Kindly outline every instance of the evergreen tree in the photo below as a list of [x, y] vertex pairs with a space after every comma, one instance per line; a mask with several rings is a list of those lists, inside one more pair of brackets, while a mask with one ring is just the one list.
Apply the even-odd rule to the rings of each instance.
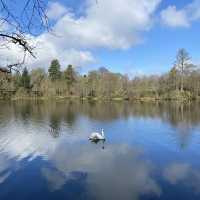
[[57, 80], [61, 78], [60, 65], [59, 61], [56, 59], [52, 60], [52, 61], [48, 71], [49, 72], [49, 76], [52, 81], [53, 81]]
[[64, 73], [64, 77], [67, 83], [68, 89], [70, 91], [72, 86], [75, 81], [75, 71], [73, 69], [72, 65], [68, 65], [68, 66]]
[[26, 67], [25, 67], [22, 74], [21, 79], [21, 86], [27, 89], [31, 88], [30, 87], [30, 76]]
[[169, 71], [168, 76], [168, 89], [171, 90], [177, 90], [178, 89], [177, 85], [178, 86], [177, 82], [178, 84], [177, 78], [178, 80], [178, 73], [176, 67], [175, 66]]

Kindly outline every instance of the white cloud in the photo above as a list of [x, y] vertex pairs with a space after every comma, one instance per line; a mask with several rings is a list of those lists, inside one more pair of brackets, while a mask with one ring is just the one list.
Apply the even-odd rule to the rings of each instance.
[[161, 19], [162, 23], [168, 26], [173, 27], [189, 27], [193, 21], [198, 20], [200, 19], [200, 0], [194, 0], [193, 2], [187, 5], [186, 6], [179, 10], [177, 10], [176, 6], [170, 6], [161, 12]]
[[186, 12], [183, 10], [179, 10], [179, 12], [176, 8], [176, 6], [169, 6], [169, 7], [161, 12], [161, 19], [164, 24], [168, 26], [175, 27], [189, 27], [189, 22]]
[[47, 17], [50, 19], [56, 20], [58, 19], [68, 12], [67, 9], [58, 2], [50, 2], [48, 5], [48, 7], [46, 13]]
[[187, 9], [187, 11], [190, 16], [190, 20], [199, 20], [200, 18], [200, 0], [195, 0], [190, 4], [188, 5], [186, 9]]
[[[53, 58], [58, 58], [63, 65], [65, 66], [70, 63], [74, 65], [84, 65], [89, 64], [95, 61], [94, 55], [92, 54], [92, 50], [97, 48], [118, 49], [127, 49], [141, 42], [142, 40], [141, 33], [149, 30], [152, 26], [154, 13], [161, 0], [99, 0], [97, 5], [95, 0], [87, 0], [84, 15], [77, 17], [75, 13], [64, 7], [57, 2], [50, 3], [47, 10], [48, 17], [56, 22], [52, 28], [54, 34], [48, 33], [43, 33], [34, 39], [38, 45], [36, 49], [37, 55], [37, 60], [29, 59], [28, 63], [33, 66], [47, 67]], [[18, 55], [14, 56], [6, 53], [3, 54], [6, 55], [7, 59], [13, 58], [18, 58]]]
[[[51, 181], [49, 183], [51, 187], [54, 185], [54, 189], [57, 189], [58, 171], [60, 175], [59, 183], [61, 183], [64, 174], [66, 183], [69, 180], [71, 172], [75, 171], [76, 172], [87, 173], [87, 178], [86, 183], [88, 191], [93, 198], [94, 199], [138, 199], [139, 196], [145, 194], [150, 194], [154, 196], [158, 196], [162, 193], [161, 189], [152, 176], [153, 168], [150, 163], [137, 159], [142, 155], [138, 150], [127, 145], [110, 145], [102, 151], [99, 149], [87, 144], [79, 144], [79, 148], [74, 149], [72, 145], [67, 145], [59, 151], [59, 158], [56, 150], [52, 157], [52, 161], [57, 170], [57, 172], [53, 169], [51, 173], [48, 173], [52, 176], [46, 179]], [[117, 189], [113, 194], [113, 188], [121, 188]], [[102, 160], [108, 161], [102, 164]], [[117, 168], [114, 166], [118, 166]]]
[[163, 178], [169, 183], [173, 185], [177, 185], [179, 184], [183, 185], [183, 187], [193, 191], [194, 193], [199, 194], [200, 192], [199, 188], [200, 182], [200, 174], [198, 170], [193, 166], [192, 166], [188, 163], [184, 163], [174, 162], [176, 163], [172, 163], [164, 169], [163, 174]]
[[77, 66], [81, 66], [86, 65], [86, 64], [95, 62], [95, 58], [93, 58], [93, 55], [88, 51], [71, 48], [62, 48], [60, 49], [55, 46], [57, 45], [55, 45], [50, 42], [47, 42], [40, 47], [42, 48], [38, 48], [36, 54], [37, 59], [30, 57], [27, 59], [27, 63], [33, 67], [48, 67], [52, 59], [58, 59], [63, 69], [64, 68], [69, 64], [72, 64], [77, 67]]
[[[58, 47], [57, 44], [49, 40], [49, 37], [53, 37], [48, 33], [32, 39], [33, 46], [36, 46], [34, 53], [36, 57], [36, 59], [27, 54], [25, 62], [26, 66], [27, 65], [31, 68], [37, 67], [41, 67], [48, 68], [52, 59], [57, 59], [61, 62], [60, 63], [63, 68], [67, 66], [68, 64], [72, 64], [75, 66], [81, 66], [86, 65], [89, 63], [94, 63], [95, 59], [90, 51], [73, 48], [72, 47], [68, 48], [64, 46], [63, 47], [63, 48]], [[20, 62], [22, 62], [24, 55], [21, 48], [16, 47], [16, 45], [9, 43], [11, 44], [7, 44], [8, 48], [5, 48], [1, 49], [0, 56], [0, 63], [4, 66], [8, 64]]]
[[152, 15], [160, 1], [161, 0], [149, 0], [151, 1], [143, 0], [142, 1], [136, 0], [100, 0], [97, 5], [94, 0], [88, 1], [88, 6], [85, 12], [85, 16], [77, 19], [75, 18], [73, 13], [68, 13], [62, 18], [58, 21], [54, 28], [54, 32], [60, 36], [60, 38], [54, 38], [54, 42], [56, 42], [60, 45], [64, 45], [63, 40], [67, 41], [68, 46], [73, 46], [80, 48], [88, 48], [101, 47], [115, 49], [117, 48], [122, 49], [128, 48], [140, 42], [140, 37], [139, 32], [148, 30], [151, 26], [152, 22]]
[[[6, 124], [2, 130], [5, 133], [0, 135], [0, 184], [6, 181], [10, 174], [15, 173], [16, 170], [20, 170], [24, 161], [29, 162], [37, 158], [45, 159], [51, 164], [46, 168], [42, 168], [41, 173], [48, 182], [49, 188], [52, 191], [61, 189], [67, 182], [73, 179], [78, 180], [78, 176], [74, 175], [73, 171], [80, 174], [87, 174], [85, 185], [89, 193], [93, 199], [138, 199], [139, 195], [150, 194], [157, 197], [162, 193], [161, 189], [153, 177], [154, 165], [148, 161], [140, 159], [143, 155], [141, 150], [126, 144], [110, 144], [104, 143], [105, 148], [102, 150], [102, 143], [95, 144], [89, 143], [87, 139], [90, 132], [93, 128], [93, 123], [89, 120], [83, 120], [79, 118], [75, 119], [74, 123], [69, 129], [62, 125], [64, 121], [61, 120], [61, 126], [59, 130], [60, 136], [56, 138], [52, 137], [49, 131], [49, 125], [51, 121], [51, 115], [55, 111], [61, 111], [61, 116], [66, 112], [65, 108], [60, 110], [57, 104], [52, 107], [43, 107], [42, 111], [39, 113], [41, 122], [46, 121], [46, 123], [38, 124], [32, 121], [28, 117], [26, 120], [27, 123], [16, 121], [11, 117], [12, 109], [8, 114], [9, 121], [5, 117]], [[113, 188], [121, 188], [114, 193]], [[46, 114], [50, 114], [49, 122]], [[37, 110], [35, 114], [37, 115]]]
[[187, 177], [190, 170], [190, 166], [188, 164], [182, 163], [173, 163], [164, 170], [164, 174], [163, 174], [165, 179], [169, 181], [171, 184], [175, 184], [180, 181], [185, 179]]

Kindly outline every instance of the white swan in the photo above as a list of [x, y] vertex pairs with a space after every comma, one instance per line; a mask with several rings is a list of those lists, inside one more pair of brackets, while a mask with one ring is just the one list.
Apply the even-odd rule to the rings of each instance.
[[105, 140], [104, 130], [102, 129], [101, 133], [95, 132], [90, 135], [89, 140]]

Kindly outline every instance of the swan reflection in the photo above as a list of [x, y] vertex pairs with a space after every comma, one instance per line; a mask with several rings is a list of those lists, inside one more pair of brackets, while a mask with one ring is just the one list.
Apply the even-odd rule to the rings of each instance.
[[103, 140], [93, 139], [95, 140], [90, 140], [90, 142], [97, 145], [97, 144], [102, 146], [100, 147], [103, 149], [105, 149], [105, 142], [107, 141]]
[[[198, 105], [194, 105], [189, 111], [187, 106], [172, 105], [156, 103], [157, 105], [142, 104], [131, 106], [122, 103], [116, 104], [109, 103], [102, 104], [94, 103], [94, 105], [74, 103], [55, 103], [26, 104], [14, 102], [9, 105], [5, 103], [1, 106], [0, 115], [0, 199], [3, 199], [4, 192], [8, 190], [7, 199], [19, 199], [24, 200], [21, 196], [28, 197], [34, 194], [35, 199], [100, 199], [122, 199], [126, 200], [151, 199], [167, 199], [172, 193], [185, 199], [200, 199], [200, 176], [198, 159], [200, 135], [196, 134], [199, 130], [200, 113]], [[103, 126], [109, 133], [109, 142], [100, 140], [87, 141], [88, 135], [92, 129], [99, 130]], [[27, 184], [30, 179], [32, 184]], [[12, 193], [17, 195], [13, 198]]]

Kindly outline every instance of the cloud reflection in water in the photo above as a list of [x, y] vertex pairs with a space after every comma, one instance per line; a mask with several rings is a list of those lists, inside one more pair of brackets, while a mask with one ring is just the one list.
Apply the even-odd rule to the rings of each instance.
[[73, 178], [72, 173], [73, 172], [87, 173], [87, 179], [86, 181], [87, 187], [90, 192], [91, 198], [100, 199], [133, 199], [137, 199], [140, 195], [145, 194], [153, 193], [155, 195], [161, 195], [161, 190], [157, 183], [153, 180], [152, 175], [153, 166], [150, 163], [141, 159], [142, 153], [136, 149], [131, 147], [127, 145], [109, 145], [106, 149], [102, 150], [98, 148], [93, 148], [92, 145], [85, 144], [78, 147], [78, 148], [73, 145], [67, 145], [63, 148], [59, 148], [59, 153], [57, 152], [50, 158], [56, 168], [55, 172], [52, 169], [51, 173], [47, 170], [43, 171], [44, 176], [46, 176], [47, 180], [50, 180], [51, 188], [54, 184], [54, 190], [59, 189], [58, 184], [61, 188], [64, 184], [63, 177], [65, 177], [66, 181]]
[[[187, 152], [190, 147], [194, 137], [193, 127], [197, 126], [200, 117], [191, 117], [192, 112], [182, 109], [182, 115], [178, 112], [171, 112], [171, 106], [165, 105], [149, 106], [145, 105], [131, 106], [121, 104], [114, 106], [110, 104], [106, 106], [98, 105], [78, 105], [74, 104], [66, 105], [59, 104], [41, 105], [28, 105], [23, 109], [18, 105], [11, 107], [7, 107], [8, 112], [4, 115], [1, 115], [0, 132], [0, 183], [1, 187], [7, 184], [8, 188], [13, 187], [12, 180], [16, 180], [14, 176], [19, 177], [17, 184], [21, 181], [26, 185], [26, 180], [30, 178], [34, 179], [35, 187], [44, 187], [46, 192], [52, 194], [62, 193], [69, 189], [69, 185], [72, 183], [76, 186], [82, 184], [83, 188], [79, 192], [85, 193], [87, 199], [141, 199], [143, 196], [155, 199], [162, 199], [165, 195], [165, 182], [170, 191], [180, 191], [184, 197], [185, 188], [189, 188], [190, 193], [199, 192], [200, 176], [198, 169], [194, 167], [186, 155], [192, 155]], [[109, 140], [102, 150], [102, 144], [91, 144], [87, 139], [91, 131], [98, 129], [104, 125], [107, 131]], [[183, 162], [173, 162], [173, 156], [183, 157]], [[37, 177], [30, 177], [31, 170], [37, 171]], [[162, 160], [164, 165], [160, 168], [159, 164]], [[155, 123], [159, 123], [160, 127], [155, 127]], [[196, 141], [195, 143], [194, 149], [198, 146]], [[184, 150], [179, 147], [184, 145]], [[182, 190], [177, 190], [178, 185]], [[171, 155], [172, 150], [176, 150]], [[179, 106], [176, 105], [178, 111]], [[20, 110], [24, 111], [20, 114]], [[156, 177], [159, 173], [160, 177]]]

